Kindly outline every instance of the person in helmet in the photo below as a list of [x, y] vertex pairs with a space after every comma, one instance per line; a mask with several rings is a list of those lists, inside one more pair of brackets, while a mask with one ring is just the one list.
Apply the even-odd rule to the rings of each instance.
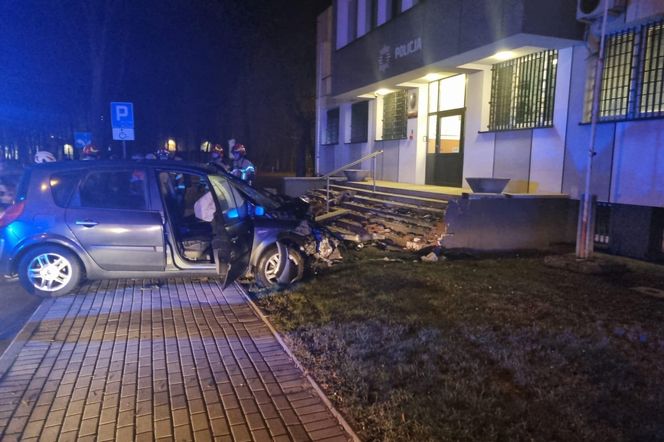
[[224, 151], [223, 146], [219, 144], [215, 144], [212, 149], [210, 155], [211, 159], [211, 163], [213, 163], [221, 167], [228, 172], [229, 167], [224, 156]]
[[93, 145], [91, 144], [87, 144], [83, 149], [81, 153], [81, 160], [96, 160], [98, 157], [99, 152], [97, 148]]
[[238, 143], [233, 146], [232, 151], [233, 159], [231, 165], [231, 174], [245, 181], [251, 185], [255, 176], [255, 167], [251, 161], [246, 158], [246, 149], [243, 145]]
[[38, 151], [37, 153], [36, 151], [34, 158], [34, 162], [37, 164], [52, 162], [55, 162], [56, 160], [55, 156], [50, 152], [46, 151]]
[[159, 148], [161, 149], [157, 150], [156, 155], [157, 159], [162, 160], [166, 160], [170, 159], [170, 154], [168, 150], [164, 148]]

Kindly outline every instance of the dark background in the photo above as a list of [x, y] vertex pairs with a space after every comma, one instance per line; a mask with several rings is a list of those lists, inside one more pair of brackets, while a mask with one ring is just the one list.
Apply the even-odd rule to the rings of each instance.
[[0, 143], [29, 148], [72, 141], [74, 131], [92, 131], [95, 145], [118, 150], [118, 143], [112, 141], [108, 115], [110, 101], [130, 101], [134, 103], [136, 141], [129, 143], [130, 153], [155, 151], [169, 138], [174, 138], [183, 151], [198, 151], [201, 141], [225, 144], [232, 137], [247, 146], [249, 156], [261, 170], [310, 171], [313, 154], [315, 115], [316, 16], [331, 4], [330, 0], [202, 0], [190, 1], [168, 0], [4, 0], [0, 6]]

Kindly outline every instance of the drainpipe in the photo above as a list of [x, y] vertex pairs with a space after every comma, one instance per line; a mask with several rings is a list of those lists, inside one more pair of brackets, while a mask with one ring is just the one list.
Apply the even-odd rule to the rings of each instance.
[[576, 256], [580, 259], [587, 259], [592, 258], [593, 251], [594, 231], [594, 227], [591, 222], [592, 199], [591, 190], [591, 182], [593, 158], [596, 154], [595, 147], [597, 124], [598, 119], [602, 77], [604, 62], [605, 35], [608, 16], [608, 2], [605, 2], [602, 22], [599, 54], [596, 65], [595, 79], [593, 93], [593, 99], [591, 111], [591, 132], [586, 173], [585, 186], [579, 230], [580, 232], [579, 239], [576, 248]]

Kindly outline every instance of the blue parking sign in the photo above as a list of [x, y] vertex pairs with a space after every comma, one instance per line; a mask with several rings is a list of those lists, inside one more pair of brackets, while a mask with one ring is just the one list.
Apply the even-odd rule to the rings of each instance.
[[113, 133], [113, 139], [125, 141], [130, 140], [134, 140], [134, 126], [133, 103], [129, 102], [111, 102], [111, 122]]

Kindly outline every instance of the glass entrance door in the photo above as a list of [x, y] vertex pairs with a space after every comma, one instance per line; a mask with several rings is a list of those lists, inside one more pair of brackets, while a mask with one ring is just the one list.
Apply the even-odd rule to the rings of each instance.
[[463, 159], [462, 139], [463, 127], [463, 110], [442, 113], [430, 119], [427, 159], [427, 171], [426, 184], [456, 187], [461, 187], [462, 181]]
[[441, 80], [430, 84], [429, 97], [429, 108], [427, 141], [426, 184], [456, 187], [461, 187], [463, 171], [463, 137], [465, 106], [465, 75], [459, 75]]

